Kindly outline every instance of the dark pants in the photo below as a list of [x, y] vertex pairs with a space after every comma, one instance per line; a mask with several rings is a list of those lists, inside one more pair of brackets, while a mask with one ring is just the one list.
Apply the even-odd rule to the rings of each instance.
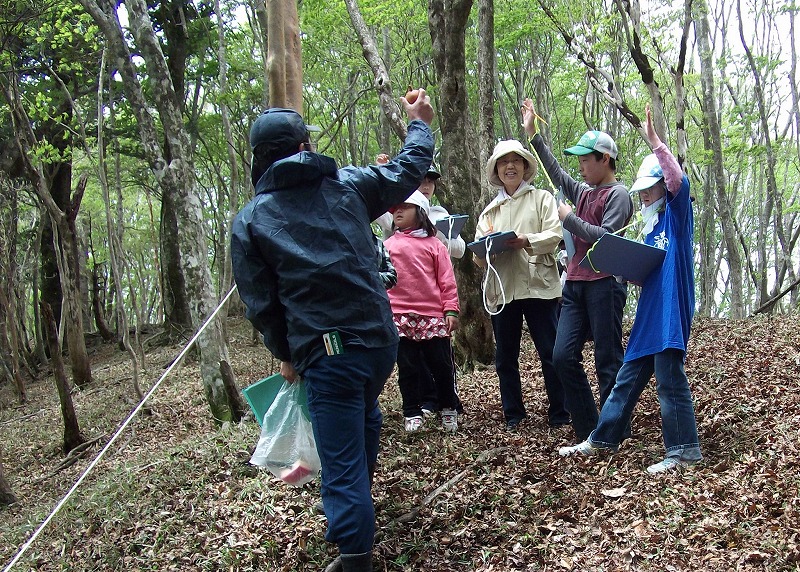
[[342, 554], [361, 554], [372, 550], [374, 536], [375, 518], [370, 486], [370, 474], [377, 460], [382, 416], [377, 400], [392, 369], [397, 355], [397, 345], [385, 348], [356, 350], [348, 347], [344, 354], [321, 357], [302, 372], [306, 383], [310, 416], [322, 468], [321, 491], [324, 509], [328, 522], [326, 540], [337, 543]]
[[586, 340], [591, 336], [594, 341], [594, 351], [601, 409], [610, 393], [623, 360], [622, 333], [622, 317], [627, 294], [627, 285], [619, 283], [612, 276], [593, 281], [567, 281], [563, 291], [562, 304], [553, 356], [553, 361], [565, 391], [566, 403], [578, 442], [585, 440], [595, 428], [598, 418], [598, 408], [582, 363], [582, 352]]
[[[421, 402], [423, 408], [429, 411], [434, 412], [440, 411], [441, 408], [439, 404], [437, 387], [432, 377], [425, 364], [421, 364], [420, 368], [425, 370], [424, 375], [421, 371], [421, 375], [427, 376], [427, 381], [424, 382], [425, 386]], [[459, 396], [455, 410], [460, 414], [464, 413], [464, 408]], [[451, 342], [451, 359], [455, 365], [455, 358]], [[458, 394], [456, 379], [456, 393]]]
[[450, 339], [441, 337], [427, 340], [413, 340], [401, 337], [397, 356], [398, 374], [398, 382], [403, 402], [403, 412], [405, 417], [422, 416], [421, 409], [424, 401], [429, 395], [430, 377], [433, 378], [438, 404], [444, 409], [455, 409], [458, 404], [455, 380], [455, 370]]
[[527, 325], [535, 347], [541, 361], [545, 387], [549, 403], [548, 410], [548, 420], [551, 425], [557, 425], [569, 422], [569, 415], [565, 407], [563, 388], [554, 368], [552, 359], [557, 325], [556, 313], [558, 303], [557, 299], [541, 299], [532, 298], [512, 301], [506, 304], [500, 313], [491, 317], [496, 345], [495, 364], [499, 379], [501, 399], [506, 422], [517, 422], [527, 416], [523, 401], [519, 365], [519, 360], [523, 318]]

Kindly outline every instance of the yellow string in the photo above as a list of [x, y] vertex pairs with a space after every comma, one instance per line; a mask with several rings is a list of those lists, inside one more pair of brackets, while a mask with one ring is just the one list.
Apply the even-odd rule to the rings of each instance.
[[596, 268], [593, 263], [591, 259], [591, 254], [595, 247], [599, 241], [598, 239], [587, 251], [586, 256], [586, 257], [592, 269], [595, 273], [601, 273], [601, 271]]

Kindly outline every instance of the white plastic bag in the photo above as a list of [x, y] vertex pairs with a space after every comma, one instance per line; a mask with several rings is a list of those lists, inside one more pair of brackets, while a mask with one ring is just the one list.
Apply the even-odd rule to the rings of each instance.
[[294, 383], [285, 382], [279, 391], [264, 417], [259, 442], [249, 463], [267, 468], [274, 475], [289, 484], [299, 487], [314, 479], [321, 469], [321, 464], [317, 450], [310, 421], [305, 415], [301, 404], [304, 400], [305, 385], [301, 380]]

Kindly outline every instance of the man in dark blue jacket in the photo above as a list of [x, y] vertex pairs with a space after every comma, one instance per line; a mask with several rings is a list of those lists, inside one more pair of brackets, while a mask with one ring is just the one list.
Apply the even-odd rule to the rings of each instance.
[[250, 321], [262, 333], [265, 345], [281, 362], [281, 374], [291, 382], [301, 375], [306, 383], [310, 415], [322, 467], [322, 499], [328, 522], [327, 540], [338, 543], [343, 571], [371, 571], [374, 533], [374, 509], [371, 496], [371, 478], [377, 458], [382, 417], [377, 399], [396, 360], [398, 339], [388, 300], [375, 263], [375, 250], [370, 222], [414, 192], [430, 166], [435, 141], [429, 126], [435, 114], [423, 90], [414, 104], [402, 100], [410, 122], [404, 148], [388, 164], [338, 169], [333, 158], [311, 152], [307, 128], [296, 111], [275, 108], [267, 110], [254, 122], [249, 136], [253, 152], [252, 177], [257, 195], [238, 214], [233, 225], [231, 251], [235, 278]]

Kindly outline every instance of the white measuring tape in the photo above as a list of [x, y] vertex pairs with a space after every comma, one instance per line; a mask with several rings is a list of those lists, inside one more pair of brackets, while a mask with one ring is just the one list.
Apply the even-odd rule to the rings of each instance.
[[[505, 293], [502, 281], [495, 267], [492, 265], [490, 253], [493, 238], [489, 236], [486, 239], [486, 259], [487, 267], [483, 283], [483, 293], [482, 297], [484, 308], [490, 316], [495, 316], [502, 312], [507, 302]], [[503, 302], [495, 313], [489, 309], [486, 295], [490, 274], [493, 272], [499, 285]]]
[[61, 509], [122, 433], [164, 380], [181, 361], [184, 356], [237, 288], [235, 284], [219, 304], [160, 378], [152, 387], [133, 411], [128, 416], [108, 442], [89, 465], [70, 489], [56, 505], [48, 516], [21, 547], [2, 572], [8, 572], [22, 557], [45, 528]]

